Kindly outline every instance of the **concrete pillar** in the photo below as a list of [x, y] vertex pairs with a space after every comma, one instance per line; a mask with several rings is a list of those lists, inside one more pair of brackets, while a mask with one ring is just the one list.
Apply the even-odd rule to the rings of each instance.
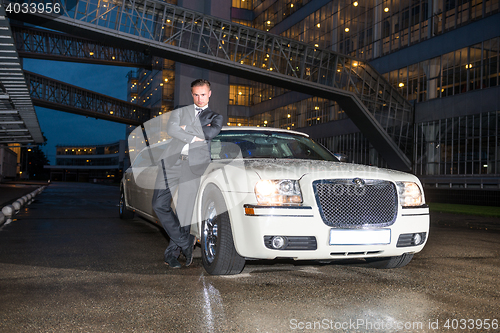
[[337, 52], [338, 50], [338, 38], [342, 31], [339, 26], [340, 18], [339, 20], [340, 14], [340, 8], [339, 4], [340, 2], [341, 1], [337, 0], [334, 3], [334, 13], [332, 16], [332, 24], [333, 30], [331, 34], [331, 50]]
[[428, 23], [429, 28], [428, 31], [428, 38], [435, 36], [442, 31], [442, 0], [429, 0], [428, 11], [428, 18], [429, 16]]
[[374, 16], [373, 20], [374, 24], [373, 29], [373, 40], [375, 41], [373, 44], [373, 58], [376, 58], [382, 55], [382, 49], [383, 45], [382, 36], [382, 26], [383, 8], [382, 0], [375, 0], [374, 3], [375, 4], [374, 11]]
[[440, 61], [440, 57], [434, 58], [424, 62], [423, 65], [423, 69], [427, 79], [427, 100], [433, 99], [439, 97], [438, 90], [438, 77], [441, 71]]
[[440, 174], [439, 165], [441, 158], [439, 142], [439, 123], [430, 123], [424, 127], [424, 134], [426, 149], [426, 171], [427, 169], [426, 175], [436, 175]]

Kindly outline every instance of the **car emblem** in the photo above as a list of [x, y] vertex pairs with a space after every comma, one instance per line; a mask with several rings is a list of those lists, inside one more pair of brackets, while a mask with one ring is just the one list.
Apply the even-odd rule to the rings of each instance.
[[363, 187], [365, 185], [365, 181], [363, 179], [359, 178], [354, 178], [352, 181], [353, 184], [359, 187]]

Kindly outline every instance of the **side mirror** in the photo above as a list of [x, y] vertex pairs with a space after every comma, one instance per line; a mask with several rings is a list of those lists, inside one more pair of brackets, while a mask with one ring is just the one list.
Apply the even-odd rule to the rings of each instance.
[[348, 156], [344, 154], [340, 153], [334, 153], [334, 155], [338, 160], [340, 162], [349, 162]]

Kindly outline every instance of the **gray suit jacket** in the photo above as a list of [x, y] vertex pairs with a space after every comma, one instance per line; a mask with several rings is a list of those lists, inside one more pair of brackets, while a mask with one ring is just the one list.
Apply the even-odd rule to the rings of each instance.
[[[166, 166], [171, 167], [178, 161], [182, 148], [189, 143], [189, 165], [193, 173], [199, 175], [203, 174], [211, 160], [210, 151], [210, 141], [220, 132], [223, 122], [223, 117], [207, 108], [200, 113], [198, 117], [195, 116], [194, 104], [176, 109], [171, 112], [167, 125], [167, 134], [172, 137], [165, 150], [162, 156], [165, 162]], [[206, 140], [202, 142], [192, 142], [195, 136]], [[185, 125], [185, 129], [180, 128]]]

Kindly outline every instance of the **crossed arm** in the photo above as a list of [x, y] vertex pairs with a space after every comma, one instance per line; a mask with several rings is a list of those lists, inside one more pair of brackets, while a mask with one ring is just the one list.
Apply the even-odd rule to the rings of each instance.
[[167, 133], [171, 136], [180, 140], [186, 143], [190, 143], [198, 141], [210, 140], [217, 135], [220, 131], [222, 127], [223, 121], [223, 117], [217, 114], [214, 116], [212, 118], [208, 124], [202, 126], [204, 138], [197, 136], [197, 132], [193, 125], [180, 125], [180, 122], [182, 109], [178, 109], [173, 111], [172, 110], [167, 126]]

